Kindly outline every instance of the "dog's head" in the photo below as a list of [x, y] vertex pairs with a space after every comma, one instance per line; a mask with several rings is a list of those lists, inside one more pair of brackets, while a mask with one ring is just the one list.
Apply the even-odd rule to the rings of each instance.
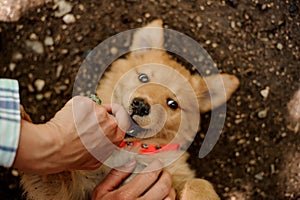
[[[196, 128], [198, 128], [200, 114], [215, 108], [226, 102], [237, 88], [239, 84], [238, 79], [234, 76], [226, 74], [202, 77], [198, 74], [192, 74], [179, 63], [174, 60], [164, 49], [164, 36], [163, 29], [152, 28], [155, 27], [162, 27], [162, 20], [155, 20], [144, 28], [140, 29], [134, 34], [131, 48], [132, 52], [124, 58], [119, 59], [114, 62], [101, 80], [96, 93], [102, 98], [104, 103], [117, 103], [122, 105], [127, 111], [135, 123], [141, 127], [138, 137], [153, 137], [169, 141], [175, 136], [183, 123], [188, 124], [184, 129], [185, 134], [190, 135], [194, 135], [196, 131], [191, 128], [196, 122]], [[188, 115], [188, 113], [196, 113], [196, 115]], [[144, 49], [145, 46], [153, 49]]]

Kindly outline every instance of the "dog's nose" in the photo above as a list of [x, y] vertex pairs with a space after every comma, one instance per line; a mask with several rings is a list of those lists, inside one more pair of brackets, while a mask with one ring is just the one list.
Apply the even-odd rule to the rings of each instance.
[[150, 112], [150, 106], [147, 102], [146, 103], [144, 99], [140, 98], [134, 98], [131, 104], [132, 112], [131, 116], [135, 115], [144, 116], [149, 114]]

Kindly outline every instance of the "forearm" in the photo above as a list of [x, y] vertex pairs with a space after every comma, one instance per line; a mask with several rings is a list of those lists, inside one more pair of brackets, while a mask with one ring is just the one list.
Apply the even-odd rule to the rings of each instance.
[[53, 158], [57, 155], [59, 155], [59, 148], [54, 135], [50, 131], [49, 127], [45, 124], [34, 124], [25, 120], [21, 120], [20, 136], [19, 141], [19, 145], [17, 151], [15, 160], [13, 166], [25, 172], [48, 173], [56, 169], [55, 163]]

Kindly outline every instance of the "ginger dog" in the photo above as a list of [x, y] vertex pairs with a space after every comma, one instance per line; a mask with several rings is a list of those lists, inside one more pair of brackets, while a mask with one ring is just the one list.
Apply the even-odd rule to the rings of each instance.
[[[99, 83], [96, 93], [104, 103], [116, 103], [122, 105], [140, 129], [134, 133], [135, 138], [126, 138], [121, 145], [125, 150], [138, 152], [133, 156], [128, 156], [121, 153], [113, 154], [108, 160], [108, 164], [123, 165], [130, 159], [136, 159], [140, 166], [145, 166], [154, 158], [159, 158], [163, 161], [168, 160], [165, 168], [172, 176], [178, 199], [184, 199], [215, 200], [219, 199], [212, 185], [208, 181], [194, 177], [195, 173], [187, 164], [188, 153], [178, 148], [178, 144], [173, 142], [176, 135], [182, 124], [186, 126], [178, 141], [184, 141], [191, 142], [196, 131], [188, 125], [194, 120], [192, 119], [181, 120], [190, 111], [195, 110], [198, 116], [202, 113], [209, 111], [225, 103], [239, 86], [239, 82], [236, 76], [225, 74], [202, 77], [197, 73], [192, 75], [189, 71], [171, 57], [164, 49], [163, 29], [158, 29], [155, 33], [148, 31], [148, 27], [162, 27], [162, 20], [156, 20], [134, 33], [131, 49], [143, 48], [144, 44], [157, 46], [161, 49], [146, 49], [132, 52], [124, 58], [117, 59], [104, 74]], [[94, 188], [106, 175], [111, 169], [103, 164], [98, 170], [90, 171], [73, 171], [44, 176], [28, 174], [24, 174], [21, 181], [28, 199], [76, 200], [90, 198]], [[192, 106], [193, 94], [196, 99], [196, 109]], [[187, 84], [194, 91], [192, 95], [189, 89], [183, 84]], [[179, 79], [185, 80], [181, 84]], [[200, 123], [199, 119], [196, 124]]]

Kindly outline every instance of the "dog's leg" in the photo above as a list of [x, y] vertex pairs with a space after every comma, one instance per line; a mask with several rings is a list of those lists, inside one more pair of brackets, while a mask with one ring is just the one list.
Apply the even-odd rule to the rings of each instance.
[[203, 179], [198, 179], [194, 178], [196, 179], [192, 179], [186, 182], [182, 191], [180, 195], [179, 193], [179, 199], [182, 200], [220, 200], [219, 196], [218, 196], [213, 187], [209, 182]]

